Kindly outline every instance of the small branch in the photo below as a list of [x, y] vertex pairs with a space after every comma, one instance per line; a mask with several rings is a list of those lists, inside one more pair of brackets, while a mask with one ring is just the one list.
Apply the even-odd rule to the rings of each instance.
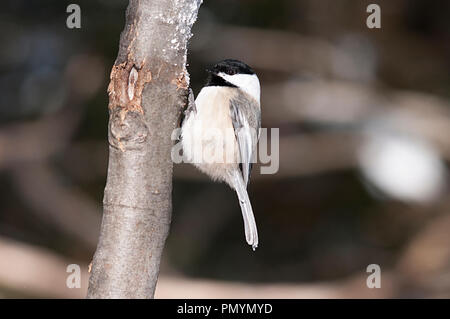
[[107, 182], [104, 195], [104, 210], [99, 243], [94, 258], [88, 293], [88, 298], [153, 298], [161, 256], [171, 220], [171, 196], [172, 188], [171, 133], [176, 127], [180, 113], [187, 103], [189, 77], [186, 68], [186, 49], [201, 1], [193, 0], [166, 1], [161, 0], [131, 0], [126, 12], [126, 25], [121, 37], [118, 56], [111, 72], [109, 88], [109, 162]]

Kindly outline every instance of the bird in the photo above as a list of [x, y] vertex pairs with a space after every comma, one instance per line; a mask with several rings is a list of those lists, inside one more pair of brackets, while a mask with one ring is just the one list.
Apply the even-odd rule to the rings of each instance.
[[181, 125], [181, 139], [184, 158], [214, 180], [227, 183], [237, 194], [243, 218], [246, 242], [255, 250], [259, 243], [257, 227], [247, 189], [253, 162], [255, 162], [257, 145], [259, 139], [261, 127], [260, 84], [259, 79], [254, 70], [244, 62], [233, 59], [225, 59], [207, 69], [208, 75], [205, 84], [200, 91], [194, 103], [190, 103], [185, 113], [185, 117]]

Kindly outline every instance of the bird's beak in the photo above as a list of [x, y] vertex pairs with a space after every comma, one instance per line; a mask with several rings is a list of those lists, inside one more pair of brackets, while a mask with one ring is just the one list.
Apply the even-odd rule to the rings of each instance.
[[212, 69], [208, 68], [207, 67], [206, 72], [211, 74], [215, 74], [215, 73]]

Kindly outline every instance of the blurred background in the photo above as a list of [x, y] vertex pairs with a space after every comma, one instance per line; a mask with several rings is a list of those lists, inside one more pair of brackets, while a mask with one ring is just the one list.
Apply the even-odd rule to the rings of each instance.
[[[260, 246], [254, 253], [245, 242], [240, 210], [235, 193], [224, 184], [213, 183], [189, 165], [175, 165], [173, 194], [173, 221], [163, 258], [156, 298], [241, 298], [348, 298], [450, 297], [450, 198], [449, 194], [450, 120], [450, 2], [418, 0], [378, 1], [288, 0], [205, 0], [194, 28], [188, 56], [192, 87], [196, 95], [206, 79], [205, 67], [227, 57], [245, 61], [257, 71], [262, 85], [262, 126], [280, 129], [280, 166], [277, 175], [261, 175], [258, 165], [254, 168], [249, 191], [260, 233]], [[127, 0], [77, 1], [81, 8], [81, 29], [68, 29], [66, 7], [73, 1], [3, 1], [0, 21], [0, 297], [83, 298], [87, 288], [88, 266], [94, 253], [99, 231], [107, 166], [107, 89], [110, 71], [118, 51], [119, 36], [124, 26]], [[82, 284], [80, 289], [66, 288], [67, 264], [81, 265]], [[381, 29], [368, 29], [366, 6], [376, 2], [381, 8]], [[381, 289], [369, 289], [366, 284], [368, 264], [378, 264], [381, 269]]]

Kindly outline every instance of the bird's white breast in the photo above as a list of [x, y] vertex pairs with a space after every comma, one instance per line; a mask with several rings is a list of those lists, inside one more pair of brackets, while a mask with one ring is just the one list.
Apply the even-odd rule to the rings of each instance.
[[[209, 86], [202, 89], [198, 95], [195, 102], [196, 110], [190, 113], [183, 124], [182, 131], [182, 137], [183, 151], [184, 155], [188, 161], [192, 162], [203, 171], [214, 178], [219, 179], [222, 173], [220, 169], [225, 169], [228, 164], [238, 162], [238, 151], [233, 128], [230, 116], [230, 99], [235, 93], [236, 89], [225, 87]], [[222, 161], [213, 165], [204, 162], [205, 156], [218, 154]], [[221, 138], [217, 138], [217, 134], [221, 134]], [[222, 158], [219, 154], [223, 154]]]

